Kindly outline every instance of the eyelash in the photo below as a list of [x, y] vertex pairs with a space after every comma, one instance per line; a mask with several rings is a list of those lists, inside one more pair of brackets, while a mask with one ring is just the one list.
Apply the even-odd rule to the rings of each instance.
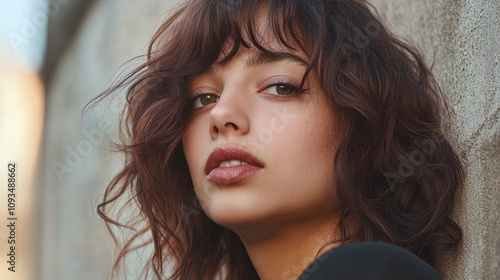
[[300, 89], [298, 85], [294, 83], [284, 80], [277, 80], [279, 81], [274, 81], [269, 83], [265, 85], [264, 90], [260, 91], [262, 92], [274, 86], [285, 86], [292, 89], [293, 93], [289, 95], [269, 94], [278, 98], [287, 99], [293, 98], [307, 91], [309, 89]]
[[217, 94], [206, 92], [207, 93], [203, 93], [195, 94], [194, 97], [191, 98], [190, 103], [192, 108], [196, 109], [203, 108], [209, 105], [203, 105], [202, 103], [202, 106], [194, 108], [195, 103], [196, 103], [199, 99], [201, 103], [201, 98], [204, 96], [213, 96], [216, 98], [216, 102], [218, 101], [219, 97]]
[[[299, 86], [294, 83], [289, 82], [284, 80], [280, 80], [278, 81], [274, 81], [269, 83], [265, 85], [263, 90], [259, 92], [263, 92], [274, 86], [284, 86], [292, 89], [293, 91], [294, 92], [288, 95], [271, 94], [267, 94], [281, 99], [288, 99], [296, 97], [301, 94], [307, 91], [309, 89], [300, 89]], [[203, 97], [204, 96], [215, 96], [217, 102], [220, 97], [216, 94], [207, 92], [208, 93], [203, 93], [195, 94], [195, 96], [191, 98], [191, 106], [194, 107], [195, 102], [197, 102], [199, 98]], [[207, 106], [209, 105], [203, 105], [200, 107], [195, 108], [195, 109], [202, 108]]]

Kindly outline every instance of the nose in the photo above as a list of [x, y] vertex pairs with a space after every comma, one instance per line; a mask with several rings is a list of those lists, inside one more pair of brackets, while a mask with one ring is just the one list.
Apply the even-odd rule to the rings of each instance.
[[215, 104], [210, 113], [210, 135], [214, 140], [221, 136], [228, 136], [232, 134], [239, 136], [246, 135], [249, 131], [250, 127], [248, 111], [249, 107], [244, 92], [227, 89], [222, 92], [220, 96], [219, 101]]

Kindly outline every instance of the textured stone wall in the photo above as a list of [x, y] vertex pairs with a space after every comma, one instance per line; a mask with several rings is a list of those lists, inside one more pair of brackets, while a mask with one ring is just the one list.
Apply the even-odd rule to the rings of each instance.
[[49, 0], [50, 11], [52, 11], [52, 15], [49, 21], [47, 39], [47, 50], [42, 75], [44, 79], [48, 80], [52, 79], [55, 68], [62, 57], [61, 54], [65, 52], [71, 43], [73, 39], [78, 34], [77, 30], [81, 23], [84, 16], [96, 0]]
[[[120, 69], [121, 65], [134, 57], [145, 53], [149, 40], [166, 12], [176, 1], [137, 0], [104, 0], [95, 2], [90, 11], [85, 17], [73, 41], [54, 72], [48, 86], [46, 116], [40, 209], [39, 260], [37, 279], [48, 280], [67, 280], [110, 279], [110, 268], [116, 253], [113, 241], [103, 223], [96, 213], [96, 208], [101, 199], [106, 186], [122, 165], [122, 159], [113, 155], [105, 148], [106, 144], [116, 136], [117, 116], [122, 98], [118, 98], [109, 105], [106, 101], [82, 118], [81, 114], [84, 105], [94, 97], [107, 88], [123, 69], [126, 73], [139, 63], [135, 62]], [[145, 256], [133, 256], [126, 266], [129, 279], [137, 279]]]
[[[95, 207], [99, 201], [104, 187], [120, 165], [120, 159], [109, 155], [105, 150], [97, 151], [116, 131], [111, 128], [116, 122], [116, 108], [112, 104], [105, 114], [103, 108], [98, 108], [82, 122], [80, 112], [84, 103], [108, 86], [113, 75], [120, 65], [134, 56], [144, 53], [149, 38], [164, 14], [177, 1], [162, 1], [105, 0], [97, 1], [53, 76], [48, 92], [41, 205], [39, 279], [108, 279], [110, 261], [114, 255], [112, 242], [95, 212]], [[434, 72], [448, 97], [453, 116], [451, 137], [465, 164], [467, 171], [467, 181], [457, 198], [455, 217], [464, 230], [464, 241], [455, 255], [442, 256], [441, 270], [448, 279], [496, 279], [500, 278], [500, 148], [500, 69], [499, 65], [500, 39], [500, 2], [493, 0], [373, 0], [374, 4], [381, 16], [395, 33], [412, 41], [420, 47], [429, 62], [435, 61]], [[131, 265], [127, 268], [132, 279], [136, 279], [134, 270], [141, 265]], [[139, 263], [144, 257], [138, 256]]]
[[378, 11], [394, 32], [415, 42], [426, 56], [429, 63], [435, 59], [434, 73], [447, 95], [453, 115], [451, 137], [466, 167], [467, 175], [466, 184], [459, 194], [455, 214], [456, 219], [464, 231], [464, 239], [454, 259], [451, 255], [445, 256], [442, 265], [442, 271], [448, 279], [500, 279], [500, 93], [500, 2], [496, 0], [375, 0], [374, 3]]

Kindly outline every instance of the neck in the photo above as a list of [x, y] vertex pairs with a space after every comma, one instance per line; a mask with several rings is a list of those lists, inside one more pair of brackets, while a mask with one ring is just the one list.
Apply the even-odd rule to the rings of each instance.
[[334, 240], [333, 237], [336, 232], [336, 223], [330, 220], [325, 222], [312, 221], [291, 227], [285, 228], [277, 226], [271, 231], [267, 226], [265, 232], [240, 233], [239, 235], [243, 242], [251, 260], [261, 280], [288, 279], [297, 279], [304, 270], [317, 258], [329, 250], [339, 245], [339, 242], [327, 244]]

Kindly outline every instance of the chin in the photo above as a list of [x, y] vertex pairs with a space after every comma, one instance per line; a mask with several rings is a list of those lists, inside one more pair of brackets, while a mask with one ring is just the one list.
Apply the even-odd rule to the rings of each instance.
[[224, 227], [234, 231], [238, 231], [250, 228], [261, 227], [274, 221], [273, 216], [270, 211], [262, 208], [262, 205], [247, 203], [233, 199], [232, 201], [219, 201], [219, 203], [211, 202], [209, 207], [204, 211], [210, 219], [216, 223]]

